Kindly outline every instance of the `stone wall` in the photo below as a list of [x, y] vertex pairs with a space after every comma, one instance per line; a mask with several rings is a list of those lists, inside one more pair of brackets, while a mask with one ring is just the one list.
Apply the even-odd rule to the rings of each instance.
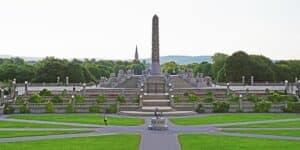
[[[173, 106], [176, 110], [181, 111], [188, 111], [195, 110], [198, 104], [196, 103], [175, 103]], [[279, 113], [283, 112], [282, 108], [286, 105], [284, 104], [272, 104], [271, 109], [270, 107], [269, 112], [275, 113]], [[242, 112], [255, 112], [254, 109], [254, 104], [248, 102], [244, 102], [246, 103], [243, 103], [243, 107]], [[211, 103], [201, 103], [202, 106], [204, 110], [204, 113], [212, 113], [213, 111], [213, 104]], [[233, 113], [240, 112], [240, 108], [239, 104], [235, 103], [236, 104], [232, 103], [233, 104], [230, 104], [229, 112]]]
[[[76, 104], [74, 108], [77, 113], [89, 113], [89, 108], [92, 106], [98, 106], [100, 108], [100, 112], [105, 112], [106, 108], [107, 108], [111, 105], [109, 104], [98, 104], [94, 105], [82, 104]], [[30, 111], [30, 113], [37, 114], [41, 113], [45, 113], [45, 110], [46, 104], [29, 104], [28, 107]], [[56, 113], [67, 113], [67, 104], [56, 104], [55, 106], [54, 104], [55, 112]], [[10, 105], [15, 108], [15, 112], [13, 113], [20, 113], [20, 107], [24, 105], [19, 105], [13, 104], [15, 105]]]
[[227, 90], [228, 89], [223, 89], [205, 88], [201, 89], [197, 88], [184, 88], [180, 89], [173, 89], [173, 91], [169, 93], [172, 95], [177, 96], [183, 101], [187, 100], [187, 94], [189, 93], [193, 93], [200, 97], [200, 98], [204, 98], [208, 92], [212, 92], [216, 98], [224, 98], [226, 96]]
[[[71, 95], [84, 95], [85, 101], [85, 103], [90, 104], [91, 104], [95, 103], [99, 95], [104, 95], [106, 99], [107, 102], [111, 101], [111, 102], [115, 101], [118, 96], [121, 95], [125, 97], [126, 102], [132, 102], [140, 95], [140, 91], [136, 88], [129, 89], [117, 88], [105, 88], [101, 89], [88, 89], [84, 92], [82, 91], [70, 92], [72, 91], [67, 91], [65, 96], [60, 96], [64, 101], [66, 103], [71, 99]], [[29, 91], [27, 95], [22, 95], [21, 97], [25, 99], [29, 99], [33, 94], [39, 93], [39, 91]], [[54, 95], [61, 95], [62, 91], [52, 91], [50, 92]], [[54, 97], [52, 96], [44, 96], [43, 99], [46, 100], [50, 100]]]

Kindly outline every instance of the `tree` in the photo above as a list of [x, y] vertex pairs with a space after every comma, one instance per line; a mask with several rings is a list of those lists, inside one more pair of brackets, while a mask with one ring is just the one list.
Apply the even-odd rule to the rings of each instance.
[[212, 55], [212, 62], [213, 60], [212, 69], [213, 78], [217, 81], [224, 81], [226, 80], [226, 76], [225, 63], [227, 59], [229, 56], [225, 54], [221, 53], [216, 53], [216, 55], [215, 53], [213, 57]]
[[241, 77], [244, 76], [251, 76], [251, 70], [249, 69], [253, 68], [249, 66], [251, 66], [251, 60], [248, 54], [242, 51], [237, 51], [239, 52], [236, 52], [226, 60], [225, 67], [227, 80], [232, 81], [241, 81]]
[[176, 74], [179, 70], [179, 66], [173, 61], [169, 62], [167, 62], [162, 65], [162, 71], [164, 71], [170, 74]]
[[64, 77], [66, 73], [67, 67], [67, 61], [54, 58], [55, 57], [47, 57], [47, 58], [40, 61], [36, 64], [37, 66], [37, 68], [35, 76], [35, 82], [52, 82], [52, 83], [57, 81], [57, 76]]

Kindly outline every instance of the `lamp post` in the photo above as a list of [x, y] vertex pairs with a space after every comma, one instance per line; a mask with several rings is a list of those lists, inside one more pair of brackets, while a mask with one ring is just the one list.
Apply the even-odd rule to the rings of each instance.
[[229, 95], [230, 91], [230, 83], [229, 82], [225, 85], [227, 85], [227, 95]]
[[25, 83], [25, 95], [29, 94], [28, 93], [28, 81], [23, 82]]
[[243, 111], [243, 95], [241, 93], [239, 96], [239, 107], [240, 111]]
[[74, 95], [71, 96], [72, 107], [73, 107], [74, 109], [75, 105]]
[[288, 92], [288, 80], [285, 80], [284, 84], [285, 82], [285, 94], [289, 93]]

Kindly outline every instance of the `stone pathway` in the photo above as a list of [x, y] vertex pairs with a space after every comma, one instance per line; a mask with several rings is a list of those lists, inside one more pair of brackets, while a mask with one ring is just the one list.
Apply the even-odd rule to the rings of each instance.
[[114, 134], [128, 133], [132, 133], [141, 134], [142, 139], [140, 145], [140, 150], [169, 150], [180, 150], [181, 148], [177, 136], [178, 134], [189, 133], [200, 133], [232, 136], [247, 137], [266, 138], [275, 139], [296, 140], [300, 140], [300, 137], [283, 136], [267, 135], [251, 134], [231, 133], [227, 133], [222, 131], [229, 130], [300, 130], [300, 128], [221, 128], [219, 127], [238, 125], [256, 124], [263, 123], [285, 122], [292, 121], [300, 121], [300, 118], [290, 119], [267, 120], [261, 121], [254, 121], [244, 122], [230, 123], [218, 124], [204, 125], [182, 126], [178, 126], [168, 122], [169, 126], [169, 130], [165, 131], [152, 131], [147, 129], [147, 126], [150, 122], [151, 118], [147, 117], [145, 119], [145, 124], [141, 126], [107, 126], [91, 124], [73, 123], [58, 122], [46, 121], [26, 120], [16, 119], [8, 119], [2, 116], [1, 120], [12, 121], [16, 122], [39, 123], [47, 124], [66, 125], [81, 127], [85, 128], [0, 128], [0, 131], [37, 131], [41, 130], [46, 131], [50, 131], [57, 130], [55, 131], [84, 130], [92, 130], [93, 132], [86, 133], [70, 134], [53, 135], [39, 136], [21, 137], [5, 138], [0, 138], [0, 142], [7, 142], [26, 141], [46, 139], [64, 138], [79, 137], [94, 136]]

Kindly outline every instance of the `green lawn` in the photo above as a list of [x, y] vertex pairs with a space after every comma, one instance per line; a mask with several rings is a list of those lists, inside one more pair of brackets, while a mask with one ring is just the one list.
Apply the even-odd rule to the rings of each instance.
[[72, 126], [60, 125], [46, 124], [34, 123], [30, 123], [18, 122], [8, 121], [0, 120], [0, 128], [77, 128], [77, 126]]
[[109, 135], [90, 137], [71, 138], [61, 139], [40, 140], [36, 141], [17, 142], [7, 143], [0, 143], [1, 150], [28, 150], [32, 149], [37, 150], [138, 150], [140, 141], [140, 137], [139, 135], [127, 134], [123, 134], [121, 135]]
[[240, 131], [234, 130], [226, 130], [222, 132], [224, 132], [242, 133], [257, 134], [275, 135], [284, 136], [295, 136], [299, 137], [300, 135], [300, 130], [238, 130]]
[[298, 150], [300, 146], [300, 142], [299, 141], [271, 139], [257, 138], [238, 137], [230, 136], [217, 135], [195, 134], [186, 134], [184, 135], [179, 135], [179, 139], [181, 146], [182, 150], [237, 150]]
[[[104, 124], [103, 120], [103, 116], [102, 116], [98, 114], [44, 114], [34, 115], [31, 114], [27, 115], [12, 115], [8, 117], [11, 118], [17, 119], [34, 120], [52, 121], [61, 122], [67, 122], [78, 123], [97, 124]], [[108, 117], [108, 124], [111, 125], [124, 125], [129, 126], [142, 125], [144, 122], [144, 120], [139, 118], [118, 117]]]
[[253, 124], [245, 125], [238, 125], [230, 126], [226, 126], [226, 128], [233, 128], [231, 127], [238, 128], [287, 128], [300, 127], [300, 121], [291, 121], [289, 122], [284, 122], [268, 123]]
[[176, 124], [177, 125], [197, 125], [212, 124], [229, 123], [240, 122], [255, 121], [268, 120], [281, 119], [296, 118], [300, 118], [300, 115], [298, 114], [252, 114], [247, 114], [239, 113], [237, 114], [221, 114], [206, 116], [196, 117], [178, 118], [174, 118], [170, 119], [172, 123]]
[[88, 131], [0, 131], [0, 138], [16, 137], [31, 136], [38, 136], [45, 135], [62, 134], [71, 134], [75, 133], [90, 132]]

